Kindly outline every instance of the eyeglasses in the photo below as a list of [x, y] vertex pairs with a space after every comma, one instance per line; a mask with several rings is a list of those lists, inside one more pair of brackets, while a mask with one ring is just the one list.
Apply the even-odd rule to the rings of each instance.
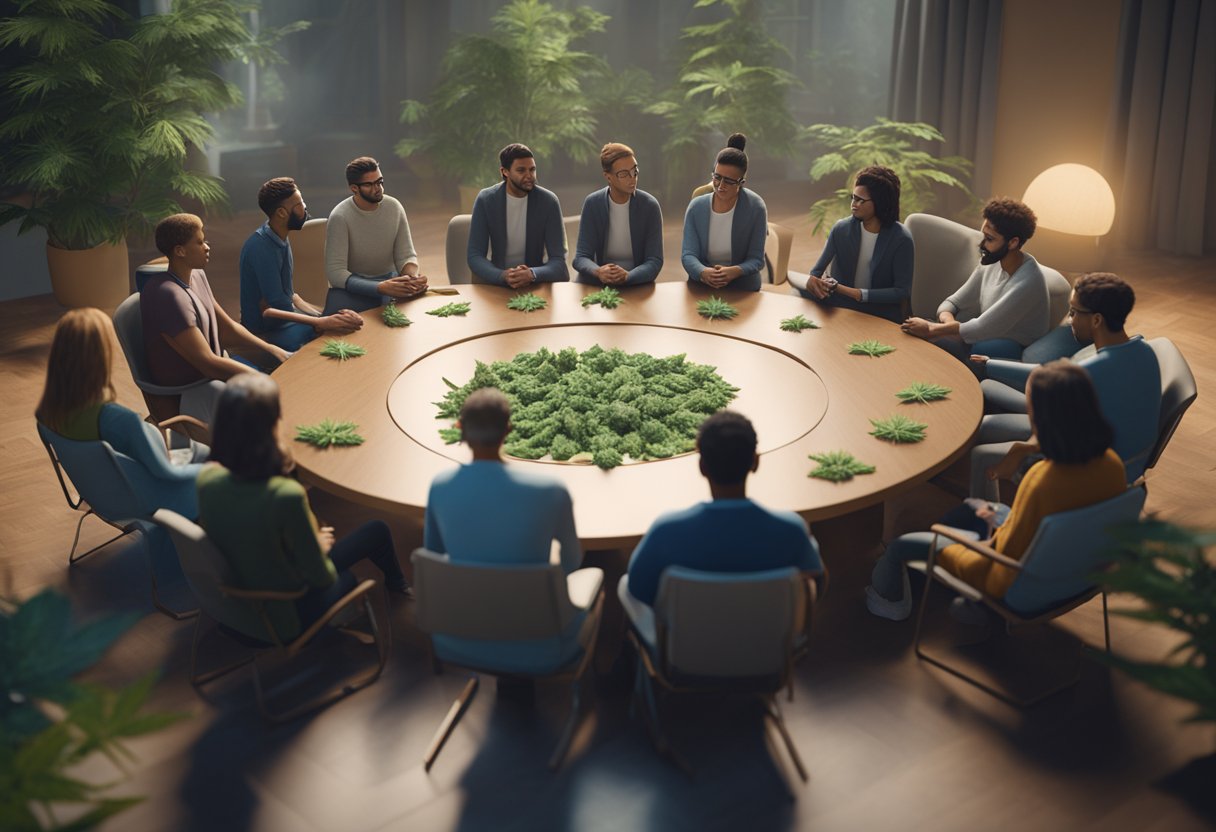
[[746, 178], [740, 179], [733, 179], [714, 172], [711, 175], [711, 179], [714, 184], [724, 184], [729, 187], [737, 187], [742, 185], [746, 182]]
[[639, 177], [639, 167], [635, 165], [632, 169], [618, 171], [612, 174], [617, 180], [624, 180], [628, 178], [635, 179]]
[[851, 194], [850, 199], [851, 203], [856, 204], [863, 204], [867, 202], [873, 202], [872, 198], [864, 198], [859, 196], [855, 194]]
[[372, 181], [355, 183], [356, 187], [361, 189], [364, 187], [378, 187], [383, 188], [386, 180], [382, 177]]
[[1070, 317], [1074, 317], [1078, 315], [1087, 314], [1095, 314], [1094, 310], [1090, 310], [1073, 307], [1070, 304], [1068, 312]]

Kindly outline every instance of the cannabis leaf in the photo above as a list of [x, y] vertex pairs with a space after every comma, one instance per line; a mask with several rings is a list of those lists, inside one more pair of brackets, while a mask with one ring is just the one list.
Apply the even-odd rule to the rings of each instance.
[[718, 319], [730, 319], [738, 316], [738, 310], [731, 304], [716, 296], [696, 302], [697, 311], [701, 316], [711, 320]]
[[547, 306], [547, 301], [534, 293], [529, 292], [514, 295], [508, 300], [507, 305], [508, 309], [526, 312], [530, 312], [543, 309]]
[[395, 303], [390, 303], [383, 307], [382, 316], [383, 322], [388, 326], [393, 328], [410, 326], [412, 322], [399, 308]]
[[834, 482], [841, 482], [851, 479], [856, 475], [871, 474], [877, 469], [873, 466], [865, 464], [856, 459], [853, 455], [841, 450], [817, 454], [811, 454], [808, 458], [820, 464], [808, 473], [808, 477], [822, 478]]
[[925, 437], [926, 424], [915, 421], [901, 414], [896, 414], [886, 419], [880, 420], [870, 420], [875, 429], [869, 433], [879, 439], [895, 443], [913, 443], [922, 441]]
[[470, 302], [454, 302], [442, 306], [432, 310], [428, 310], [426, 314], [439, 317], [462, 316], [468, 313], [471, 306]]
[[880, 342], [874, 339], [868, 339], [863, 341], [850, 344], [848, 348], [849, 354], [860, 355], [867, 355], [873, 357], [879, 357], [895, 351], [895, 347]]
[[906, 403], [926, 403], [946, 398], [952, 390], [948, 387], [926, 382], [912, 382], [909, 386], [899, 391], [895, 395], [902, 401]]
[[581, 301], [583, 307], [589, 307], [590, 305], [597, 304], [606, 309], [616, 309], [623, 301], [620, 292], [612, 287], [605, 287], [598, 291], [587, 295]]
[[352, 422], [334, 422], [328, 418], [315, 425], [303, 425], [297, 426], [296, 441], [308, 443], [320, 448], [327, 448], [331, 446], [349, 446], [360, 445], [365, 441], [363, 437], [357, 433], [358, 425]]
[[366, 354], [366, 348], [340, 339], [327, 339], [320, 353], [322, 356], [336, 359], [340, 361], [345, 361], [351, 358], [362, 356]]
[[820, 325], [800, 314], [790, 318], [782, 320], [780, 324], [780, 329], [784, 331], [796, 333], [806, 329], [817, 329]]

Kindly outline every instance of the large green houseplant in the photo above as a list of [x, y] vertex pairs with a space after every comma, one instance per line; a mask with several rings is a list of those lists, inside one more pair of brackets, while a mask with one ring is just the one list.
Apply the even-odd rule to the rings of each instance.
[[441, 77], [428, 103], [412, 100], [403, 101], [402, 122], [420, 127], [416, 134], [399, 142], [395, 151], [404, 158], [423, 152], [441, 172], [452, 177], [467, 190], [498, 182], [496, 151], [510, 142], [523, 142], [543, 159], [560, 150], [578, 162], [591, 158], [597, 149], [595, 123], [585, 87], [591, 77], [604, 71], [602, 60], [571, 47], [586, 35], [603, 30], [608, 17], [584, 6], [565, 11], [540, 0], [511, 0], [492, 17], [490, 34], [459, 36], [445, 55]]
[[[39, 226], [47, 231], [49, 262], [57, 297], [66, 305], [113, 305], [125, 295], [127, 286], [126, 237], [145, 234], [160, 218], [179, 209], [182, 197], [209, 207], [222, 205], [227, 197], [218, 179], [188, 167], [187, 156], [214, 138], [204, 114], [239, 104], [240, 92], [215, 72], [222, 62], [238, 57], [251, 40], [240, 6], [230, 0], [175, 0], [170, 13], [132, 19], [106, 0], [17, 0], [17, 15], [0, 21], [0, 46], [15, 57], [0, 86], [0, 178], [13, 200], [0, 206], [0, 224], [20, 221], [20, 233]], [[63, 260], [80, 260], [82, 250], [93, 252], [84, 266], [85, 286], [77, 291], [59, 285], [56, 272]], [[112, 274], [100, 274], [95, 257], [102, 257]]]

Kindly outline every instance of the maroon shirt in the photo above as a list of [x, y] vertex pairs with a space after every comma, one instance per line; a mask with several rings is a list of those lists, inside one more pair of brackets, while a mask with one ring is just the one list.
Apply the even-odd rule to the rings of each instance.
[[173, 338], [190, 327], [198, 327], [215, 354], [222, 357], [214, 297], [204, 271], [197, 268], [191, 272], [187, 288], [168, 272], [151, 277], [142, 290], [140, 303], [145, 354], [151, 380], [158, 385], [178, 386], [192, 383], [207, 378], [178, 353], [164, 337]]

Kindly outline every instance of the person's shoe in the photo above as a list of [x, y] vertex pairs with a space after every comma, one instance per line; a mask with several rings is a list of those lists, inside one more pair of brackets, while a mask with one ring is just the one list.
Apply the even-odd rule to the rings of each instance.
[[407, 580], [403, 576], [396, 580], [390, 579], [385, 579], [385, 586], [388, 591], [402, 595], [407, 599], [412, 600], [415, 598], [414, 590]]
[[866, 586], [865, 591], [867, 608], [870, 613], [878, 617], [894, 621], [904, 621], [910, 616], [912, 604], [910, 593], [905, 585], [904, 597], [898, 601], [893, 601], [885, 598], [876, 591], [873, 586]]
[[983, 604], [961, 597], [956, 597], [951, 602], [949, 609], [949, 614], [954, 621], [963, 625], [973, 627], [988, 627], [990, 623], [990, 615]]

